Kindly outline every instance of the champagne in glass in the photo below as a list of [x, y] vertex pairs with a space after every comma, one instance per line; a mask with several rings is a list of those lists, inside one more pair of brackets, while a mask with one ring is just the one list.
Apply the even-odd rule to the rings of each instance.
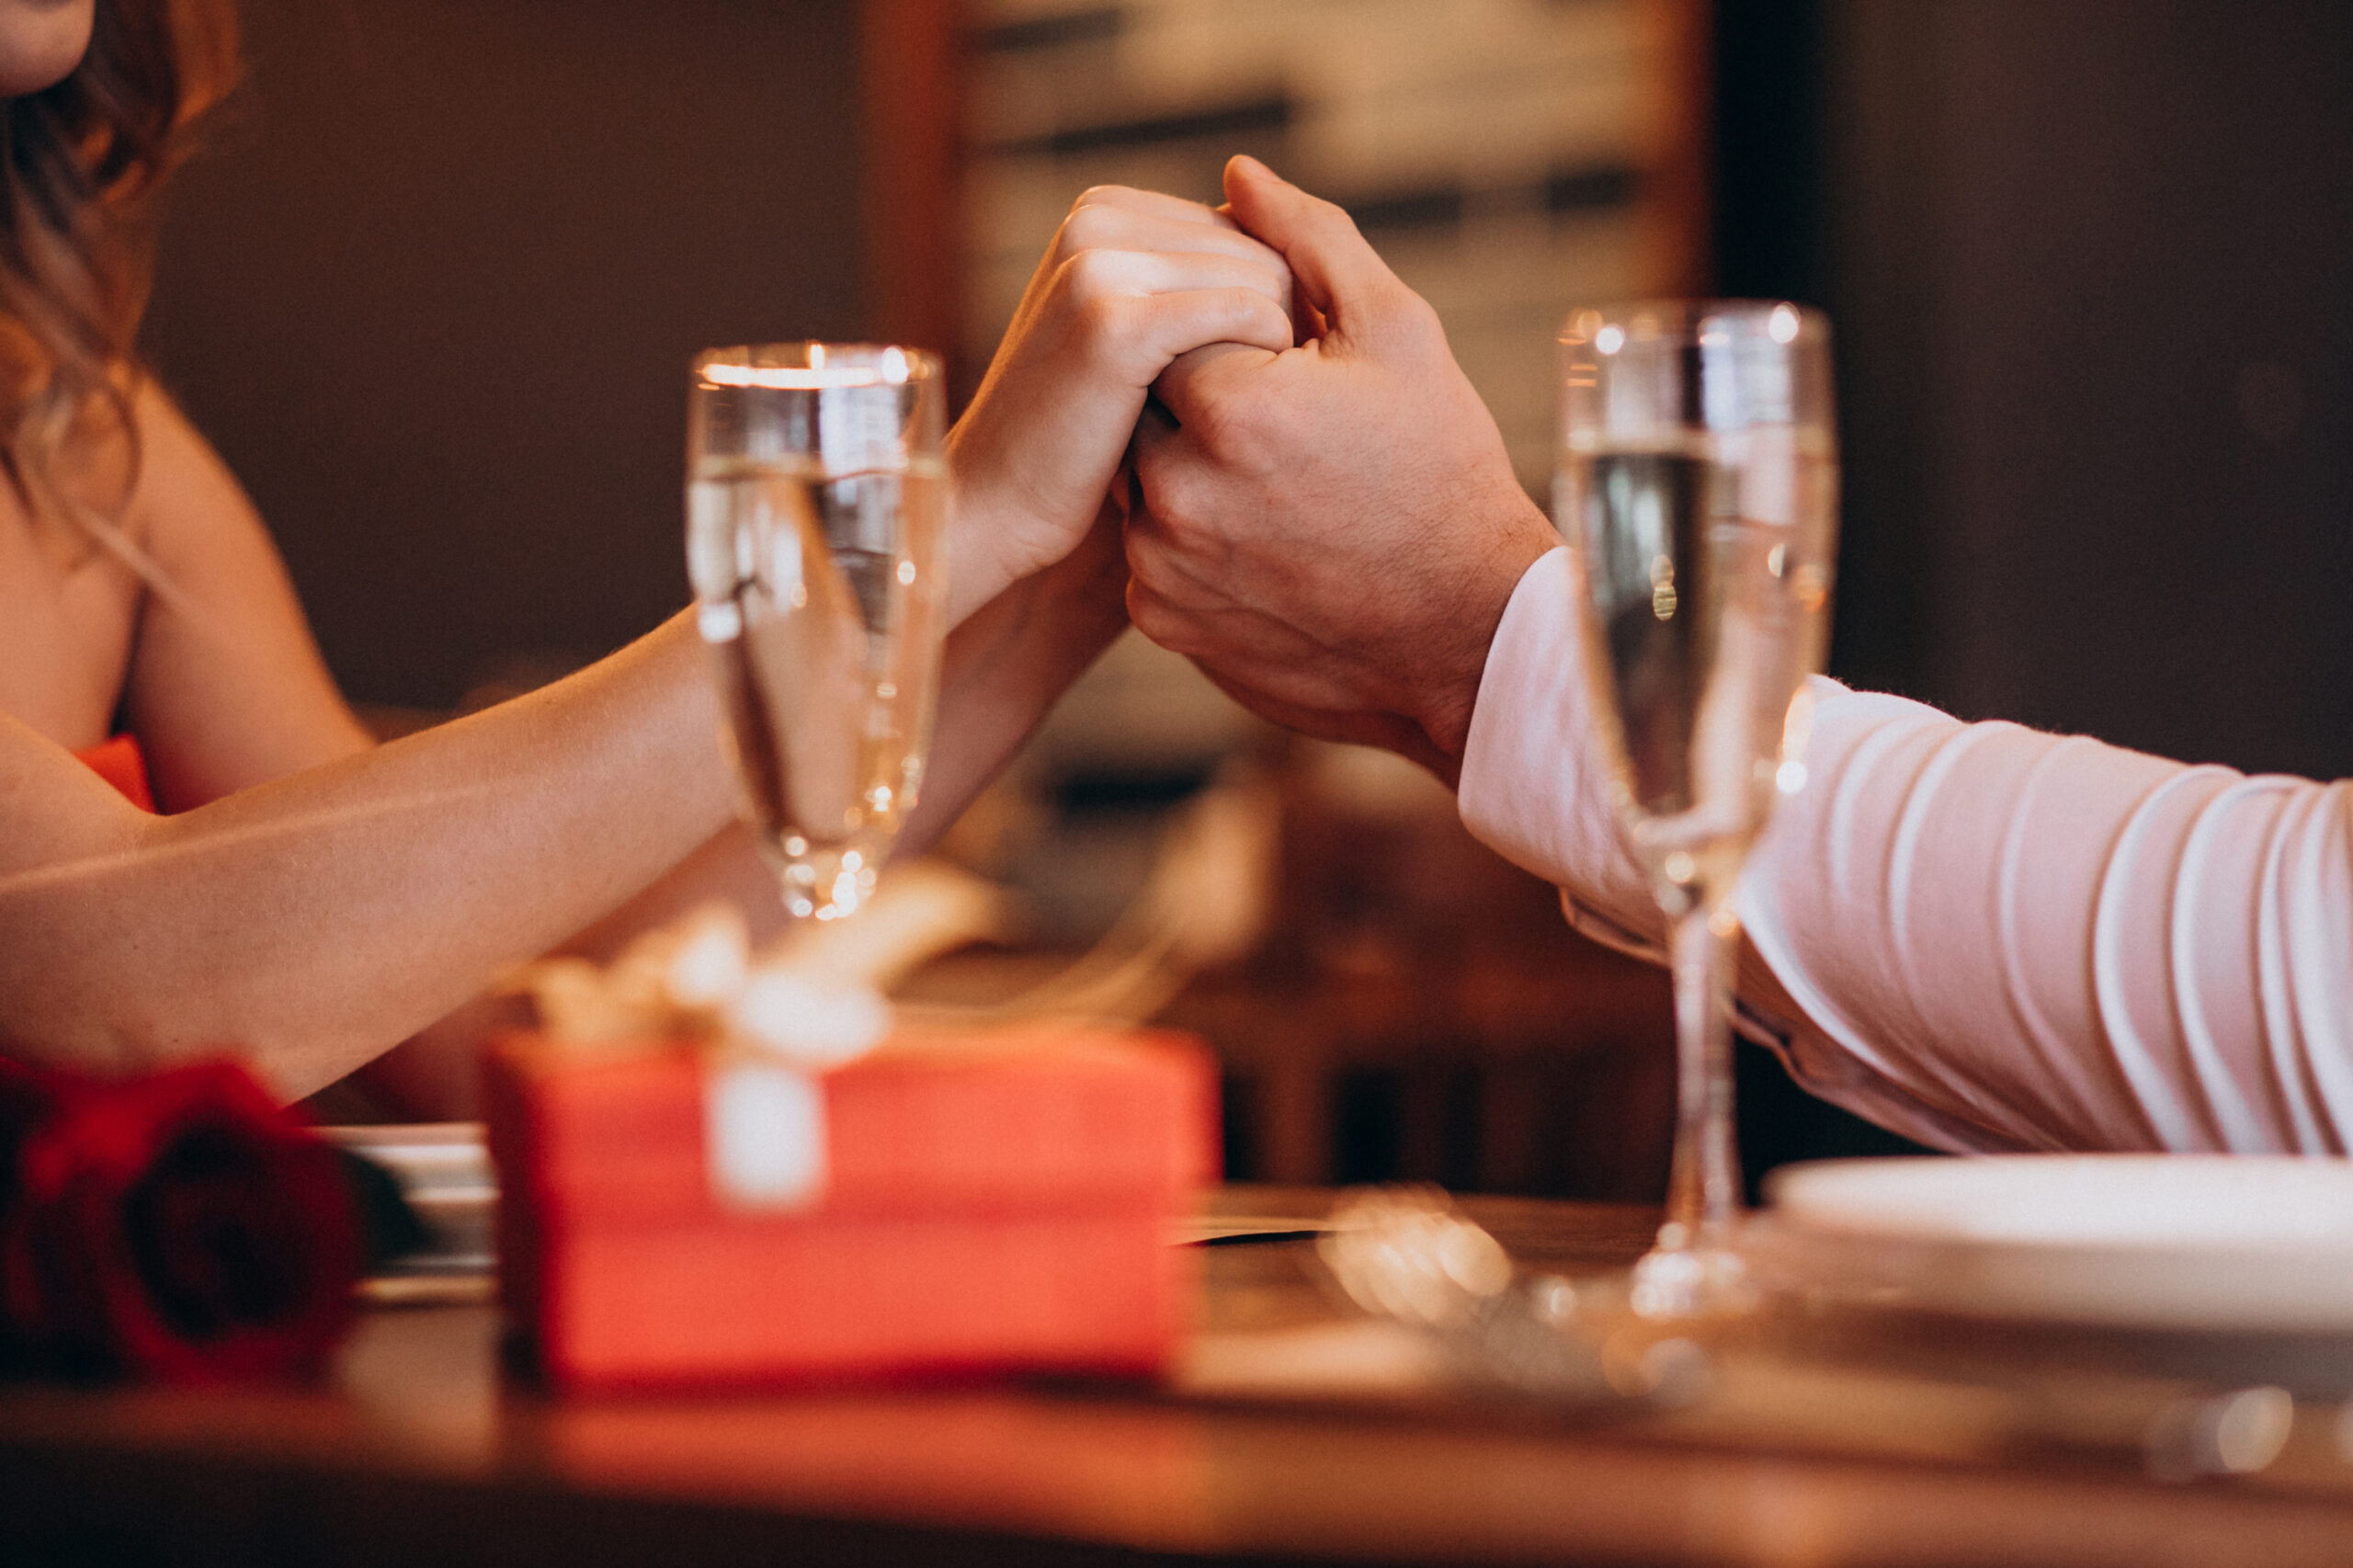
[[1729, 973], [1739, 933], [1732, 899], [1742, 865], [1780, 795], [1803, 786], [1807, 703], [1802, 686], [1824, 656], [1836, 528], [1836, 473], [1826, 325], [1817, 313], [1784, 303], [1659, 302], [1575, 312], [1563, 335], [1563, 437], [1554, 520], [1577, 558], [1596, 743], [1608, 768], [1612, 808], [1670, 923], [1677, 1040], [1678, 1118], [1665, 1222], [1633, 1279], [1636, 1310], [1659, 1316], [1736, 1309], [1750, 1292], [1733, 1241], [1741, 1192], [1733, 1127]]
[[745, 817], [780, 879], [786, 909], [796, 917], [833, 918], [854, 912], [872, 891], [880, 863], [918, 797], [940, 658], [946, 483], [940, 452], [944, 419], [940, 366], [933, 356], [903, 348], [805, 343], [712, 350], [697, 358], [689, 413], [687, 550], [701, 632], [715, 656]]

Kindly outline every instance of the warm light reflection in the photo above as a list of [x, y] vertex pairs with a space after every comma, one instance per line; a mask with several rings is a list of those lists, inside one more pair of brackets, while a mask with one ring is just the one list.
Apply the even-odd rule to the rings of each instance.
[[1828, 574], [1818, 565], [1809, 564], [1801, 566], [1790, 577], [1791, 597], [1801, 609], [1809, 614], [1820, 610], [1828, 598]]
[[[904, 383], [909, 372], [903, 355], [894, 376], [890, 366], [787, 367], [710, 364], [699, 369], [700, 379], [708, 385], [730, 387], [753, 387], [773, 390], [820, 390]], [[819, 351], [812, 348], [813, 359]]]

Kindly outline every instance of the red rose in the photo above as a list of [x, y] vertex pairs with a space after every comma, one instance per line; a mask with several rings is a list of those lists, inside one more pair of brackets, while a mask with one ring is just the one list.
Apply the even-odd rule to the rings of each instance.
[[48, 1369], [200, 1381], [262, 1378], [314, 1369], [348, 1323], [362, 1241], [336, 1154], [274, 1104], [243, 1067], [225, 1062], [198, 1063], [128, 1079], [108, 1080], [0, 1062], [0, 1326], [16, 1360]]

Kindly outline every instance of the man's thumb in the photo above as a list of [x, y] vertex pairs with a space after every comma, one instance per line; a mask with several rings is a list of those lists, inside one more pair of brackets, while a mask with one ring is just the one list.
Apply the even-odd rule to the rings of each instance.
[[1229, 210], [1239, 227], [1283, 255], [1302, 291], [1336, 330], [1347, 332], [1351, 315], [1361, 318], [1391, 290], [1402, 287], [1343, 209], [1306, 193], [1248, 155], [1236, 155], [1224, 167], [1224, 187]]

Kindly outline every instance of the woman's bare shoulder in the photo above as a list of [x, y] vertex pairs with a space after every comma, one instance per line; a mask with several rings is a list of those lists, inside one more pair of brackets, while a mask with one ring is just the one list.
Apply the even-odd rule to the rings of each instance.
[[[0, 480], [0, 710], [59, 745], [83, 748], [105, 738], [119, 700], [139, 625], [145, 587], [136, 563], [145, 559], [144, 529], [131, 523], [121, 487], [128, 472], [117, 440], [114, 453], [80, 448], [26, 481]], [[52, 492], [74, 506], [35, 506], [32, 494], [62, 477]]]
[[137, 429], [136, 469], [122, 523], [127, 535], [153, 552], [159, 562], [238, 534], [266, 533], [254, 505], [222, 458], [162, 385], [143, 375], [130, 391], [130, 408]]
[[369, 742], [335, 690], [274, 542], [252, 502], [221, 458], [164, 390], [149, 381], [133, 393], [142, 449], [129, 521], [152, 554], [154, 569], [124, 699], [132, 724], [148, 750], [159, 794], [174, 806], [191, 805], [365, 748]]

